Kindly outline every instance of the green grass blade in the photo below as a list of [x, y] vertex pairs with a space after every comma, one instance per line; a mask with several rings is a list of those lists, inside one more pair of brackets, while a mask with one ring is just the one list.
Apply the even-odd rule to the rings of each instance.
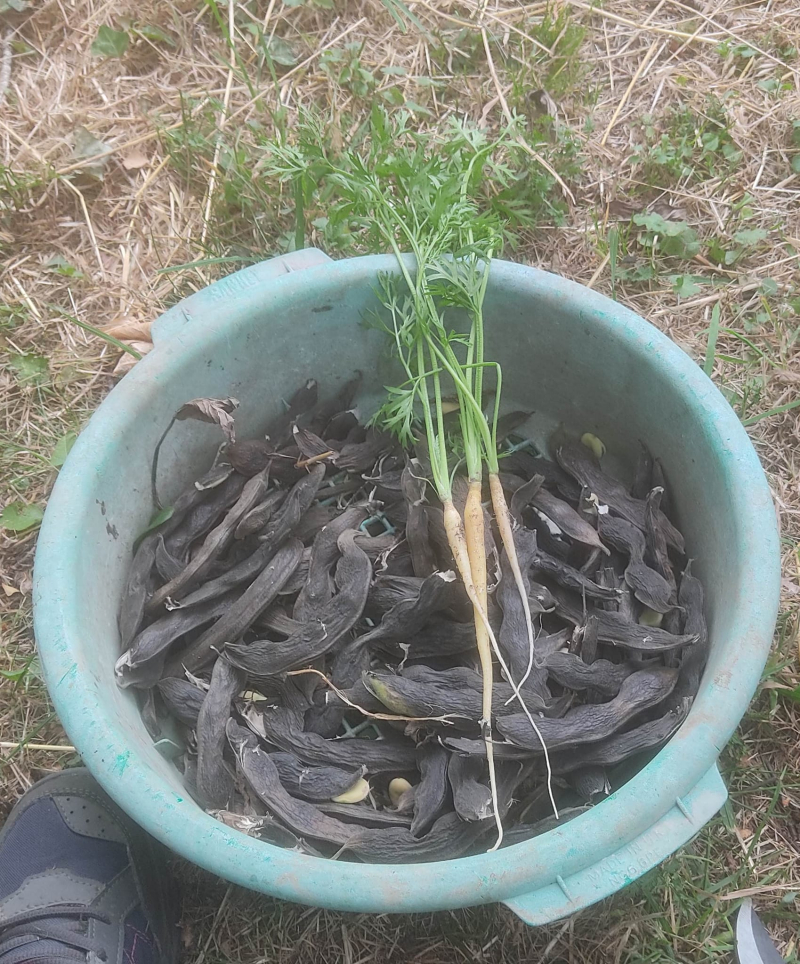
[[411, 22], [429, 42], [433, 42], [434, 38], [432, 36], [419, 19], [402, 0], [382, 0], [383, 5], [395, 20], [403, 33], [407, 33], [407, 27], [404, 18]]
[[203, 0], [206, 7], [210, 10], [220, 29], [223, 37], [231, 52], [237, 67], [245, 84], [248, 88], [251, 98], [257, 98], [258, 92], [247, 71], [245, 64], [239, 55], [234, 42], [234, 38], [231, 35], [225, 18], [220, 10], [216, 0]]
[[748, 347], [769, 364], [776, 369], [781, 370], [783, 366], [776, 362], [750, 339], [741, 333], [729, 328], [722, 328], [722, 332], [740, 341]]
[[55, 305], [51, 304], [48, 307], [79, 327], [123, 351], [131, 355], [137, 360], [141, 360], [143, 356], [137, 350], [98, 328], [88, 323], [82, 321]]
[[608, 245], [612, 295], [613, 300], [617, 300], [617, 295], [616, 291], [617, 287], [618, 267], [619, 229], [615, 226], [609, 231], [608, 240]]
[[302, 175], [295, 178], [294, 187], [295, 209], [295, 234], [294, 243], [296, 251], [304, 248], [305, 244], [306, 226], [303, 182]]
[[766, 418], [800, 407], [800, 398], [773, 408], [761, 413], [754, 415], [742, 420], [742, 424], [746, 427], [754, 424]]
[[48, 725], [55, 719], [55, 713], [51, 712], [29, 732], [28, 732], [18, 745], [5, 754], [0, 760], [0, 772], [20, 753], [24, 750], [26, 745], [34, 740], [35, 737]]
[[157, 270], [156, 274], [165, 274], [223, 264], [234, 263], [241, 263], [247, 265], [258, 263], [255, 258], [242, 256], [223, 256], [205, 258], [181, 264], [164, 267]]
[[719, 331], [720, 307], [718, 301], [713, 307], [709, 326], [706, 353], [703, 369], [706, 375], [711, 377], [713, 369], [716, 352], [716, 348]]

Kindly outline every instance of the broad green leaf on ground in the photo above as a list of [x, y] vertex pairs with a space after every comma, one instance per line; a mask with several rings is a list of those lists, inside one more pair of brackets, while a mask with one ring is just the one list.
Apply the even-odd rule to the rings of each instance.
[[779, 285], [777, 281], [770, 277], [762, 278], [760, 289], [761, 293], [767, 297], [772, 297], [778, 294], [779, 290]]
[[61, 255], [55, 255], [45, 262], [45, 267], [57, 274], [71, 278], [80, 279], [84, 277], [82, 272]]
[[60, 468], [64, 463], [77, 438], [77, 433], [73, 431], [69, 431], [57, 441], [50, 459], [51, 465], [56, 468]]
[[291, 67], [298, 63], [298, 59], [293, 49], [286, 41], [279, 37], [273, 36], [274, 37], [264, 39], [263, 46], [265, 51], [270, 59], [275, 63], [282, 66]]
[[685, 298], [692, 296], [700, 292], [701, 287], [696, 278], [690, 275], [671, 275], [670, 278], [673, 284], [673, 291], [678, 297]]
[[14, 370], [17, 381], [21, 384], [41, 384], [47, 380], [49, 363], [47, 358], [33, 353], [8, 354], [7, 359], [8, 365]]
[[19, 501], [14, 501], [5, 506], [0, 516], [0, 527], [17, 532], [22, 532], [39, 525], [44, 515], [43, 509], [39, 505], [26, 503]]
[[379, 92], [381, 97], [388, 103], [393, 106], [399, 106], [403, 105], [405, 99], [402, 91], [397, 87], [389, 87]]
[[767, 238], [769, 232], [764, 229], [743, 229], [736, 232], [733, 239], [738, 244], [742, 246], [752, 246], [759, 243]]
[[674, 221], [668, 220], [655, 213], [633, 215], [633, 222], [645, 229], [640, 237], [640, 241], [645, 247], [652, 248], [657, 245], [658, 250], [664, 254], [684, 258], [692, 258], [700, 252], [701, 245], [694, 230], [685, 221]]
[[129, 35], [124, 31], [120, 31], [106, 25], [99, 26], [98, 32], [91, 46], [91, 52], [92, 56], [108, 58], [121, 58], [126, 52], [129, 45]]
[[134, 32], [141, 37], [153, 43], [162, 43], [172, 47], [176, 46], [175, 39], [159, 27], [151, 24], [142, 24], [134, 27]]
[[724, 239], [713, 238], [708, 242], [707, 251], [709, 257], [718, 263], [728, 266], [733, 266], [750, 252], [748, 251], [768, 238], [769, 231], [759, 228], [741, 229], [734, 234], [731, 242]]
[[73, 155], [78, 161], [87, 160], [81, 171], [102, 181], [109, 160], [108, 156], [97, 157], [109, 150], [108, 145], [98, 138], [83, 126], [78, 126], [73, 133]]

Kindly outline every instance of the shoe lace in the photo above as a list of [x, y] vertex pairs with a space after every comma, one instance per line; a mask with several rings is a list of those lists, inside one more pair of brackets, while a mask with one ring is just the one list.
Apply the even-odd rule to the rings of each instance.
[[107, 961], [107, 952], [102, 942], [88, 933], [88, 920], [93, 919], [109, 925], [110, 920], [107, 916], [83, 905], [61, 904], [35, 910], [27, 911], [11, 920], [0, 935], [0, 960], [5, 952], [19, 945], [19, 938], [35, 938], [39, 940], [50, 940], [87, 954], [93, 954], [101, 961]]

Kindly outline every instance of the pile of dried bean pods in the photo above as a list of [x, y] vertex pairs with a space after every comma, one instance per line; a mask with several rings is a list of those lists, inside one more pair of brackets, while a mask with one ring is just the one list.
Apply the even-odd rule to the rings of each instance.
[[[423, 446], [404, 452], [392, 437], [361, 425], [352, 406], [356, 379], [331, 399], [320, 400], [314, 381], [302, 385], [266, 438], [227, 443], [212, 468], [174, 500], [169, 518], [138, 541], [119, 615], [123, 652], [115, 668], [120, 686], [138, 688], [147, 730], [169, 750], [196, 800], [226, 824], [274, 843], [318, 855], [377, 862], [411, 862], [452, 858], [490, 848], [495, 828], [480, 721], [481, 689], [471, 608], [454, 569]], [[537, 724], [534, 729], [499, 670], [493, 692], [495, 751], [505, 846], [529, 838], [583, 811], [631, 776], [676, 731], [696, 694], [708, 651], [702, 587], [685, 555], [683, 537], [670, 520], [669, 491], [661, 466], [643, 447], [631, 487], [607, 473], [590, 445], [563, 436], [552, 440], [553, 461], [513, 434], [523, 416], [513, 412], [502, 420], [501, 478], [516, 526], [514, 537], [538, 634], [531, 658], [521, 599], [487, 515], [487, 557], [494, 566], [488, 613], [506, 661]], [[454, 479], [454, 493], [464, 499], [466, 484]]]

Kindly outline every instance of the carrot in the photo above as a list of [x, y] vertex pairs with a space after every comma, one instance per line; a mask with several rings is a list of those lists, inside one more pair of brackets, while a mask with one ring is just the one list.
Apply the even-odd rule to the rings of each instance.
[[503, 837], [502, 819], [500, 815], [491, 727], [493, 671], [492, 660], [492, 633], [487, 614], [486, 569], [483, 523], [483, 512], [480, 500], [480, 481], [470, 484], [463, 521], [451, 499], [443, 503], [445, 528], [449, 544], [468, 596], [473, 607], [477, 646], [483, 679], [481, 733], [485, 742], [494, 815], [498, 831], [498, 838], [492, 849], [499, 847]]
[[[496, 433], [502, 375], [498, 364], [484, 361], [483, 307], [492, 257], [500, 248], [502, 235], [500, 223], [481, 217], [470, 191], [472, 173], [487, 154], [477, 148], [462, 173], [436, 190], [451, 190], [450, 204], [440, 205], [435, 219], [428, 208], [418, 211], [414, 194], [388, 192], [368, 166], [357, 163], [353, 171], [333, 170], [334, 179], [347, 181], [362, 207], [368, 208], [374, 224], [396, 256], [401, 283], [390, 275], [382, 278], [378, 295], [390, 318], [384, 325], [406, 377], [404, 384], [388, 389], [388, 399], [372, 419], [407, 444], [413, 443], [416, 403], [421, 405], [434, 486], [443, 508], [448, 541], [472, 606], [483, 678], [482, 729], [485, 741], [499, 846], [503, 833], [498, 803], [492, 737], [493, 652], [534, 730], [539, 732], [520, 691], [534, 661], [533, 625], [514, 543], [511, 521], [499, 481]], [[524, 607], [530, 655], [528, 669], [520, 685], [511, 678], [488, 618], [486, 565], [481, 487], [484, 461], [488, 469], [497, 522]], [[452, 453], [445, 425], [441, 379], [451, 381], [458, 399], [463, 453], [470, 485], [464, 521], [453, 504], [450, 459]], [[492, 366], [498, 375], [492, 428], [482, 408], [483, 368]], [[472, 327], [467, 340], [454, 335], [443, 311], [451, 305], [468, 311]], [[409, 247], [416, 263], [413, 268], [403, 259], [401, 244]], [[457, 354], [466, 342], [466, 359]], [[546, 746], [550, 796], [552, 792]]]
[[484, 618], [488, 615], [487, 570], [485, 549], [483, 508], [481, 502], [481, 479], [472, 479], [470, 483], [464, 513], [464, 528], [473, 581], [480, 608], [475, 610], [476, 622], [476, 637], [482, 673], [482, 711], [481, 730], [486, 747], [490, 786], [498, 835], [492, 850], [499, 848], [503, 838], [503, 830], [500, 812], [492, 738], [492, 693], [493, 681], [492, 646], [488, 629], [488, 618], [484, 623]]

